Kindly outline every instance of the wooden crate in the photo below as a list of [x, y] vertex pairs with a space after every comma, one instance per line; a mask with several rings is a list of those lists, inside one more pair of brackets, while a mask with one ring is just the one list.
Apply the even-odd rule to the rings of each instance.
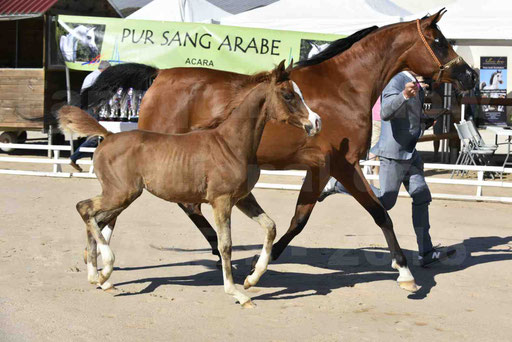
[[36, 69], [0, 69], [0, 130], [10, 130], [43, 129], [44, 117], [44, 68], [38, 68]]

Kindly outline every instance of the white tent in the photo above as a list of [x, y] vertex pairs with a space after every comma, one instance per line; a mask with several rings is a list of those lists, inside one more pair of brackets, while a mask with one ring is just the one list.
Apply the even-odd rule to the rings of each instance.
[[205, 0], [155, 0], [127, 17], [129, 19], [159, 20], [164, 21], [191, 22], [209, 22], [214, 19], [230, 16], [231, 14]]
[[267, 6], [236, 15], [225, 17], [220, 20], [221, 24], [226, 25], [275, 29], [285, 30], [327, 33], [350, 34], [360, 29], [375, 25], [380, 26], [400, 21], [400, 15], [403, 11], [394, 15], [388, 15], [376, 10], [363, 0], [339, 0], [335, 1], [329, 0], [281, 0]]
[[[512, 2], [500, 0], [460, 0], [452, 4], [446, 6], [447, 12], [443, 17], [439, 23], [439, 27], [445, 36], [450, 39], [461, 40], [512, 40]], [[429, 10], [430, 13], [436, 13], [441, 7]], [[409, 16], [404, 19], [409, 20], [415, 19], [413, 16]]]

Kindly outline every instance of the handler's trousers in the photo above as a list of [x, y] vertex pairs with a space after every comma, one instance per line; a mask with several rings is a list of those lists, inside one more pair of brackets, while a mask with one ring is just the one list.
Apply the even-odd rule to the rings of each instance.
[[[424, 179], [423, 164], [422, 159], [416, 151], [410, 160], [399, 160], [380, 157], [380, 166], [379, 177], [380, 189], [371, 185], [372, 189], [386, 210], [390, 210], [395, 205], [402, 182], [412, 198], [412, 219], [418, 245], [419, 255], [422, 256], [431, 251], [433, 247], [429, 231], [430, 228], [428, 207], [432, 199], [430, 191]], [[335, 191], [339, 193], [349, 193], [337, 180], [335, 186]]]

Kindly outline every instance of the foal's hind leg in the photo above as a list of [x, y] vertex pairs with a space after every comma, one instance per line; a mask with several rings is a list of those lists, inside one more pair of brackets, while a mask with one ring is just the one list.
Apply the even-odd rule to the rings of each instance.
[[[77, 204], [77, 209], [86, 224], [88, 239], [88, 280], [95, 279], [95, 275], [98, 274], [98, 282], [103, 289], [109, 289], [112, 285], [106, 282], [109, 278], [113, 270], [113, 266], [115, 259], [114, 255], [105, 238], [101, 233], [101, 229], [107, 222], [111, 222], [115, 218], [132, 202], [140, 195], [141, 191], [123, 196], [118, 196], [115, 198], [102, 196], [98, 196], [91, 199], [82, 201]], [[97, 262], [96, 243], [101, 253], [104, 266], [101, 272], [97, 273]]]
[[218, 250], [217, 234], [213, 228], [203, 215], [201, 211], [201, 204], [190, 204], [178, 203], [179, 207], [183, 210], [196, 226], [207, 240], [210, 245], [212, 249], [212, 254], [216, 255], [220, 257], [220, 254]]
[[350, 193], [372, 216], [376, 223], [382, 230], [389, 248], [393, 260], [391, 266], [400, 272], [397, 281], [402, 289], [413, 292], [418, 291], [414, 278], [407, 265], [407, 261], [403, 252], [400, 247], [393, 229], [393, 223], [386, 210], [381, 204], [379, 200], [374, 193], [365, 178], [361, 169], [358, 164], [352, 165], [347, 163], [343, 167], [339, 167], [333, 170], [333, 175]]
[[218, 228], [219, 246], [219, 251], [221, 255], [224, 286], [225, 293], [232, 295], [244, 308], [252, 308], [254, 305], [249, 297], [239, 291], [235, 286], [232, 275], [231, 262], [232, 245], [231, 236], [231, 213], [233, 205], [231, 197], [224, 196], [215, 199], [212, 203], [213, 210], [216, 224]]
[[[114, 218], [113, 220], [104, 227], [102, 228], [101, 232], [107, 242], [107, 244], [110, 244], [110, 242], [115, 225], [117, 218]], [[87, 246], [84, 251], [84, 263], [87, 264], [87, 259], [88, 257]], [[99, 256], [101, 252], [98, 247], [97, 252]]]
[[271, 254], [272, 249], [272, 245], [276, 235], [276, 226], [274, 222], [262, 209], [251, 192], [249, 195], [239, 201], [236, 205], [243, 213], [255, 221], [258, 222], [265, 231], [265, 238], [260, 257], [258, 259], [254, 268], [244, 281], [244, 288], [247, 289], [252, 286], [256, 285], [260, 278], [265, 272], [267, 269]]

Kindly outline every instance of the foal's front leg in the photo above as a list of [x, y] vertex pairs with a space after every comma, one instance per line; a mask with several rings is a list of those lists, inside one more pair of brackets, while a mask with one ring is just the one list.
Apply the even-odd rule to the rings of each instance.
[[265, 238], [260, 257], [258, 259], [251, 273], [246, 278], [244, 282], [244, 288], [247, 289], [257, 284], [260, 278], [266, 271], [270, 260], [273, 242], [276, 235], [276, 227], [275, 223], [262, 209], [257, 202], [254, 196], [251, 193], [239, 201], [236, 205], [243, 213], [255, 221], [259, 223], [262, 228], [265, 229]]
[[231, 295], [245, 308], [250, 308], [254, 307], [251, 298], [240, 292], [236, 287], [233, 280], [231, 265], [232, 242], [231, 237], [231, 213], [233, 205], [231, 197], [226, 196], [215, 199], [212, 203], [213, 210], [216, 224], [218, 228], [218, 246], [222, 261], [222, 265], [224, 288], [225, 292]]

